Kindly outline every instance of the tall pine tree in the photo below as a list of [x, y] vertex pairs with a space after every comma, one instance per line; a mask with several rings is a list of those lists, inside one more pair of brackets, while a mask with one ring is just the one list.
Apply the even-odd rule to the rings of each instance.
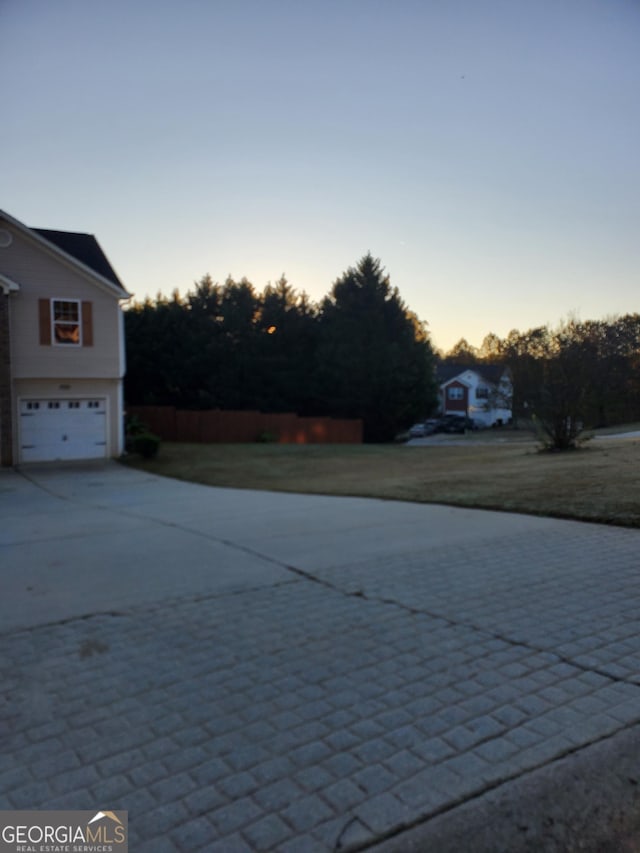
[[397, 288], [393, 288], [379, 261], [369, 253], [360, 260], [356, 267], [348, 269], [335, 283], [329, 296], [325, 298], [321, 309], [317, 372], [323, 400], [329, 413], [336, 416], [362, 418], [364, 422], [364, 436], [366, 441], [389, 441], [401, 429], [420, 417], [425, 417], [436, 405], [436, 390], [434, 372], [434, 356], [426, 330], [401, 299]]

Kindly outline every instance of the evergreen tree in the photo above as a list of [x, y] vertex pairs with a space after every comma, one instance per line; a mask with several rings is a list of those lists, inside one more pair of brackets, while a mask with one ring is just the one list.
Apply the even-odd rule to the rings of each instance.
[[258, 325], [260, 334], [258, 362], [256, 366], [261, 378], [262, 399], [261, 406], [264, 411], [284, 412], [289, 411], [301, 414], [314, 414], [317, 406], [313, 368], [318, 336], [317, 309], [310, 304], [306, 294], [297, 294], [284, 275], [273, 285], [269, 284], [263, 291]]
[[354, 268], [349, 268], [335, 283], [330, 294], [322, 304], [320, 318], [320, 343], [318, 349], [318, 375], [322, 397], [327, 411], [336, 416], [363, 419], [365, 441], [387, 441], [417, 418], [426, 417], [436, 404], [433, 352], [425, 328], [406, 307], [378, 260], [367, 253]]
[[184, 408], [256, 409], [364, 419], [367, 440], [387, 440], [416, 419], [430, 414], [436, 399], [432, 349], [424, 325], [406, 307], [378, 261], [367, 255], [335, 283], [331, 292], [319, 308], [303, 293], [299, 295], [283, 276], [260, 295], [246, 279], [237, 282], [229, 278], [221, 286], [205, 275], [182, 300], [176, 290], [170, 299], [158, 295], [155, 302], [134, 303], [125, 314], [128, 361], [125, 391], [129, 404], [168, 404]]

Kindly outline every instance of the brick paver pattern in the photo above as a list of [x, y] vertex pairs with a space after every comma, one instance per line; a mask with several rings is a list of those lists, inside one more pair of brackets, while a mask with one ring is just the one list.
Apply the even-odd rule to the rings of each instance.
[[640, 720], [640, 580], [637, 532], [575, 525], [570, 535], [522, 538], [517, 545], [492, 541], [466, 549], [403, 554], [396, 559], [332, 567], [306, 576], [291, 571], [288, 581], [231, 594], [171, 601], [2, 635], [0, 722], [0, 808], [93, 808], [128, 809], [132, 851], [344, 851], [361, 849], [494, 786]]

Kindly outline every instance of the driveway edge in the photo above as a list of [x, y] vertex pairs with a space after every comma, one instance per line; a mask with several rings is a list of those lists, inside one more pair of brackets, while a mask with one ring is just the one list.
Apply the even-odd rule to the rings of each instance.
[[363, 848], [374, 853], [460, 853], [471, 849], [476, 853], [571, 853], [640, 853], [640, 725], [636, 725], [503, 785], [386, 841]]

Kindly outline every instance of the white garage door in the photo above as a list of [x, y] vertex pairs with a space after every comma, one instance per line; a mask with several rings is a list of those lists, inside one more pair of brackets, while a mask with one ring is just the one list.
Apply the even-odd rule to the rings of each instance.
[[106, 456], [106, 399], [77, 400], [45, 399], [36, 400], [22, 400], [20, 404], [20, 426], [21, 462], [30, 462], [100, 458]]

